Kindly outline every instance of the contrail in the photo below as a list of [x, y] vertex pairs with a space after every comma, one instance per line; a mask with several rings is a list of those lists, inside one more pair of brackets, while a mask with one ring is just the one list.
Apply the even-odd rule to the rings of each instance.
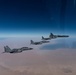
[[75, 8], [75, 3], [76, 1], [74, 0], [74, 6]]

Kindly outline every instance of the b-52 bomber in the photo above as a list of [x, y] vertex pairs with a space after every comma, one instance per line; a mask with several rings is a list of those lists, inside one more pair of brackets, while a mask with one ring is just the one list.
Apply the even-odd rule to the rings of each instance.
[[54, 35], [52, 32], [49, 36], [49, 38], [53, 39], [57, 38], [68, 37], [70, 36], [66, 35]]
[[15, 49], [11, 49], [7, 46], [4, 46], [4, 52], [2, 53], [21, 53], [23, 51], [28, 50], [32, 50], [33, 48], [24, 47], [16, 49], [15, 47]]

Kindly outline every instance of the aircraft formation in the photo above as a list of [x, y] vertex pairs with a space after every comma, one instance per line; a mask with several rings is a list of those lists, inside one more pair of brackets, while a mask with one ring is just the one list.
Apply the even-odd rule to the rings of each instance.
[[48, 43], [51, 42], [47, 40], [50, 40], [58, 38], [69, 37], [68, 35], [55, 35], [52, 33], [50, 33], [49, 37], [46, 38], [42, 36], [42, 39], [41, 40], [43, 41], [35, 42], [32, 40], [31, 39], [31, 44], [35, 45], [39, 45], [44, 43]]
[[[58, 38], [69, 37], [68, 35], [55, 35], [52, 33], [50, 33], [49, 37], [46, 38], [42, 36], [42, 39], [41, 40], [43, 41], [35, 42], [32, 40], [30, 40], [31, 44], [34, 45], [40, 45], [44, 43], [48, 43], [51, 42], [47, 40], [49, 40]], [[2, 53], [20, 53], [27, 50], [32, 50], [33, 48], [26, 47], [16, 48], [12, 49], [7, 46], [4, 46], [4, 52]]]

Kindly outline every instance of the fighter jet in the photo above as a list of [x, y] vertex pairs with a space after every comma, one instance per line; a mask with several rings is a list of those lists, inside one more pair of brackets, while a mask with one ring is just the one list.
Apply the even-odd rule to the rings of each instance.
[[49, 38], [53, 39], [61, 37], [70, 37], [67, 35], [54, 35], [52, 32], [49, 36]]
[[15, 49], [11, 49], [7, 46], [4, 46], [4, 52], [2, 53], [21, 53], [23, 51], [27, 50], [31, 50], [33, 48], [24, 47], [16, 49], [15, 47]]
[[51, 40], [50, 36], [49, 38], [44, 38], [42, 35], [42, 40]]
[[41, 45], [42, 44], [41, 40], [40, 42], [35, 42], [32, 40], [31, 39], [31, 44], [36, 45]]
[[7, 46], [4, 46], [4, 52], [2, 53], [19, 53], [23, 51], [19, 49], [11, 49]]

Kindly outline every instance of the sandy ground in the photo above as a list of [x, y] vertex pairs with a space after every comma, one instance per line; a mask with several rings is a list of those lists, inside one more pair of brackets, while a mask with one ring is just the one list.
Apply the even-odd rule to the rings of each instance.
[[[0, 41], [0, 75], [76, 75], [76, 53], [75, 49], [66, 49], [50, 50], [39, 50], [40, 46], [32, 46], [32, 45], [30, 46], [28, 41], [30, 39], [27, 39], [27, 41], [24, 42], [24, 40], [14, 40], [14, 38], [11, 42], [11, 39], [6, 39], [2, 41]], [[21, 53], [13, 54], [6, 54], [8, 53], [2, 54], [2, 53], [4, 49], [3, 48], [4, 44], [5, 45], [8, 44], [11, 48], [25, 46], [26, 43], [26, 46], [32, 47], [34, 47], [34, 49], [30, 51], [26, 51]], [[51, 42], [54, 43], [54, 42], [55, 41]]]

